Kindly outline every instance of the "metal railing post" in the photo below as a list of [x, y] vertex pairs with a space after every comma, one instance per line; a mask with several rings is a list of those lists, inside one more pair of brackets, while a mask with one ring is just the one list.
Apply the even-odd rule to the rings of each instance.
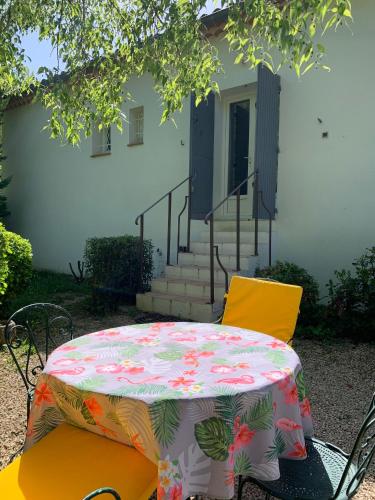
[[240, 272], [240, 188], [239, 188], [236, 193], [236, 270]]
[[192, 175], [189, 179], [188, 186], [188, 200], [187, 229], [187, 252], [190, 252], [190, 248], [191, 230], [191, 207], [192, 187]]
[[168, 194], [168, 220], [167, 239], [167, 265], [170, 265], [170, 253], [171, 235], [171, 220], [172, 200], [172, 194], [170, 191]]
[[143, 213], [140, 217], [140, 227], [139, 248], [139, 260], [140, 270], [139, 274], [140, 278], [139, 287], [139, 291], [142, 292], [143, 290], [143, 270], [144, 264], [143, 266], [144, 254], [144, 216]]
[[211, 214], [210, 219], [210, 250], [209, 248], [210, 254], [210, 303], [213, 304], [214, 302], [214, 218], [213, 214]]
[[254, 234], [254, 255], [258, 257], [258, 235], [259, 213], [259, 184], [258, 173], [256, 170], [255, 174], [254, 185], [254, 195], [255, 199], [254, 204], [255, 217]]

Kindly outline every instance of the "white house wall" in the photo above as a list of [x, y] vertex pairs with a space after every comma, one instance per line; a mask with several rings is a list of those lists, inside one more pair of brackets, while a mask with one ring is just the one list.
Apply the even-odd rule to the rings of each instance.
[[[355, 22], [352, 26], [353, 34], [344, 27], [324, 38], [328, 54], [327, 61], [332, 71], [313, 70], [299, 80], [286, 67], [281, 71], [280, 146], [277, 203], [277, 258], [293, 261], [305, 267], [323, 283], [331, 277], [334, 269], [347, 266], [368, 247], [375, 244], [373, 217], [375, 210], [375, 116], [373, 47], [375, 42], [375, 1], [359, 0], [353, 3]], [[100, 158], [91, 159], [91, 140], [83, 142], [79, 150], [60, 145], [41, 130], [47, 116], [38, 105], [24, 106], [7, 113], [5, 140], [9, 172], [14, 176], [9, 191], [12, 227], [32, 240], [36, 266], [67, 271], [67, 262], [81, 257], [87, 237], [130, 233], [135, 234], [134, 217], [189, 173], [189, 107], [176, 117], [178, 129], [171, 123], [159, 126], [161, 107], [148, 76], [131, 82], [130, 89], [138, 101], [134, 105], [144, 105], [144, 146], [127, 147], [128, 131], [121, 135], [114, 131], [112, 135], [112, 155]], [[256, 82], [256, 72], [247, 70], [244, 65], [234, 66], [223, 41], [217, 44], [224, 59], [225, 74], [217, 77], [222, 90]], [[163, 247], [165, 256], [166, 203], [146, 216], [145, 236], [152, 238], [156, 247]], [[218, 189], [218, 165], [215, 165], [214, 200]], [[193, 222], [193, 235], [202, 228], [202, 222]], [[180, 190], [177, 206], [182, 207], [184, 190]], [[328, 138], [321, 137], [327, 131]], [[216, 133], [215, 140], [221, 141]]]

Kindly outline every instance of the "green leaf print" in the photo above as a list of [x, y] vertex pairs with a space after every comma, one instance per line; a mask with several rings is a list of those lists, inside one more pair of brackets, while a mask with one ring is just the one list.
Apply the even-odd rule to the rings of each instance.
[[273, 418], [272, 397], [271, 393], [259, 399], [253, 407], [249, 409], [246, 413], [242, 418], [242, 422], [246, 423], [251, 430], [269, 430], [272, 426]]
[[71, 351], [64, 353], [64, 358], [76, 359], [80, 359], [82, 357], [82, 353], [78, 351]]
[[89, 410], [86, 405], [87, 404], [83, 404], [81, 409], [81, 413], [87, 423], [91, 425], [96, 425], [96, 423], [91, 414]]
[[214, 351], [220, 348], [220, 344], [218, 342], [214, 341], [210, 341], [201, 345], [200, 349], [203, 351]]
[[60, 424], [64, 420], [59, 410], [54, 407], [47, 407], [38, 420], [36, 420], [33, 427], [35, 441], [39, 440], [45, 436]]
[[195, 437], [199, 446], [204, 453], [204, 454], [213, 459], [219, 461], [225, 461], [229, 455], [228, 448], [232, 441], [232, 432], [224, 420], [217, 417], [212, 417], [195, 425]]
[[298, 398], [300, 402], [302, 402], [306, 396], [306, 389], [303, 374], [302, 370], [297, 374], [296, 378], [296, 382], [298, 393]]
[[154, 356], [160, 359], [168, 361], [174, 361], [182, 358], [184, 354], [183, 351], [173, 350], [168, 350], [170, 351], [166, 351], [154, 354]]
[[106, 380], [105, 376], [101, 375], [97, 375], [86, 379], [83, 379], [79, 384], [78, 382], [77, 387], [83, 390], [86, 390], [93, 391], [102, 385], [105, 381]]
[[118, 417], [116, 412], [114, 411], [110, 411], [106, 413], [106, 417], [109, 421], [113, 422], [116, 425], [121, 427], [122, 425], [122, 424]]
[[111, 394], [107, 396], [109, 401], [112, 405], [116, 405], [120, 400], [121, 402], [122, 396], [117, 395], [113, 395]]
[[232, 354], [238, 354], [255, 353], [264, 352], [268, 351], [268, 348], [261, 346], [249, 346], [247, 347], [239, 347], [234, 349], [229, 352]]
[[212, 361], [213, 364], [228, 364], [230, 361], [226, 358], [213, 358]]
[[140, 384], [132, 387], [128, 386], [123, 386], [116, 390], [117, 396], [124, 396], [133, 394], [134, 395], [157, 395], [162, 394], [168, 390], [167, 386], [160, 385], [154, 384]]
[[286, 448], [286, 444], [283, 437], [282, 432], [278, 429], [276, 429], [276, 431], [273, 443], [269, 449], [265, 454], [268, 461], [272, 461], [278, 458], [284, 452]]
[[234, 423], [234, 420], [237, 415], [241, 415], [243, 411], [243, 398], [241, 393], [236, 395], [225, 395], [219, 396], [215, 398], [215, 408], [217, 415], [221, 418], [232, 428]]
[[234, 473], [237, 475], [250, 475], [251, 471], [251, 463], [248, 457], [245, 452], [241, 452], [236, 456], [234, 466]]
[[165, 400], [163, 401], [158, 401], [152, 404], [149, 410], [153, 430], [160, 444], [165, 447], [174, 442], [175, 434], [180, 422], [180, 411], [178, 403], [176, 400]]
[[131, 358], [139, 353], [139, 352], [142, 348], [142, 346], [134, 344], [128, 343], [123, 343], [123, 348], [121, 347], [118, 351], [118, 352], [120, 356], [124, 356], [126, 358]]
[[52, 383], [51, 385], [56, 398], [61, 405], [67, 404], [77, 410], [81, 410], [84, 403], [83, 402], [84, 397], [82, 392], [70, 386], [63, 384], [60, 385], [60, 381], [56, 383]]
[[278, 368], [282, 368], [285, 367], [287, 360], [285, 353], [279, 350], [270, 350], [266, 355], [269, 360]]

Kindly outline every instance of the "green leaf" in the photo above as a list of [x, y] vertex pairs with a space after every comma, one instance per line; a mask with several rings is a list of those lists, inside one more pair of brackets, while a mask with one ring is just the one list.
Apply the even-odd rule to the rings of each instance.
[[254, 406], [248, 410], [244, 416], [241, 419], [242, 422], [246, 423], [251, 430], [267, 430], [272, 428], [273, 422], [272, 393], [269, 393], [258, 400]]
[[232, 429], [235, 417], [241, 415], [243, 411], [243, 394], [237, 394], [235, 395], [226, 395], [218, 396], [215, 400], [215, 410], [218, 416], [224, 420]]
[[180, 421], [180, 411], [178, 401], [174, 400], [165, 400], [163, 401], [158, 401], [152, 404], [149, 411], [154, 432], [160, 444], [165, 447], [173, 443], [175, 438], [175, 433], [178, 428]]
[[91, 414], [89, 410], [86, 405], [87, 404], [83, 404], [81, 409], [81, 413], [87, 423], [91, 425], [96, 425], [96, 423]]
[[228, 448], [232, 441], [232, 433], [225, 421], [216, 417], [212, 417], [199, 423], [195, 424], [195, 437], [200, 448], [208, 457], [218, 461], [225, 461], [229, 455]]
[[235, 354], [254, 353], [267, 352], [269, 349], [267, 347], [257, 346], [249, 346], [247, 347], [240, 347], [236, 348], [231, 351], [231, 354]]
[[47, 407], [41, 415], [39, 419], [35, 421], [33, 428], [35, 438], [36, 442], [45, 436], [60, 424], [63, 420], [62, 416], [59, 410], [54, 407]]
[[306, 396], [306, 389], [303, 374], [302, 370], [300, 370], [297, 375], [295, 381], [296, 379], [296, 384], [298, 393], [298, 397], [299, 401], [303, 401]]
[[218, 342], [214, 341], [208, 341], [210, 342], [203, 343], [201, 346], [201, 350], [204, 351], [214, 351], [220, 347], [220, 345]]
[[234, 468], [234, 473], [237, 475], [250, 475], [251, 473], [251, 463], [248, 457], [244, 451], [243, 451], [237, 455], [235, 459]]
[[278, 368], [284, 368], [287, 362], [287, 358], [284, 352], [279, 350], [270, 350], [266, 355], [269, 360]]
[[154, 354], [154, 356], [160, 359], [168, 361], [174, 361], [182, 358], [184, 354], [182, 351], [172, 350], [168, 351], [166, 351], [159, 353]]
[[132, 387], [130, 386], [123, 386], [116, 390], [117, 393], [116, 396], [124, 396], [133, 394], [136, 395], [158, 395], [162, 394], [168, 390], [166, 386], [155, 384], [140, 384]]
[[265, 455], [268, 461], [272, 461], [275, 460], [282, 455], [286, 448], [286, 444], [283, 437], [282, 433], [280, 429], [276, 429], [276, 431], [273, 443], [268, 450]]
[[77, 385], [78, 388], [84, 390], [94, 391], [104, 383], [106, 379], [105, 376], [101, 375], [97, 375], [92, 377], [84, 379], [80, 382]]

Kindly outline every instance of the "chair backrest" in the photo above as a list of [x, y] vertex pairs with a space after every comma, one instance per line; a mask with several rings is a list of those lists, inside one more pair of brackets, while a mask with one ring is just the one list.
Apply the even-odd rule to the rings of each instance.
[[85, 496], [83, 500], [90, 500], [95, 497], [105, 494], [109, 494], [110, 495], [116, 500], [121, 500], [121, 498], [119, 494], [113, 488], [107, 487], [103, 487], [92, 492], [86, 496]]
[[[339, 498], [352, 498], [357, 492], [366, 475], [368, 469], [375, 455], [375, 393], [374, 393], [368, 410], [358, 434], [347, 464], [335, 494], [334, 499]], [[353, 475], [353, 469], [355, 472]]]
[[274, 281], [234, 276], [231, 281], [222, 321], [224, 325], [241, 327], [265, 333], [285, 342], [289, 342], [293, 336], [299, 311], [299, 307], [303, 291], [302, 287], [280, 283]]
[[25, 385], [27, 390], [35, 386], [36, 380], [38, 375], [42, 370], [50, 352], [57, 347], [73, 338], [73, 328], [72, 319], [69, 313], [61, 307], [53, 304], [45, 303], [38, 303], [29, 305], [19, 310], [12, 315], [7, 322], [5, 328], [5, 341]]

